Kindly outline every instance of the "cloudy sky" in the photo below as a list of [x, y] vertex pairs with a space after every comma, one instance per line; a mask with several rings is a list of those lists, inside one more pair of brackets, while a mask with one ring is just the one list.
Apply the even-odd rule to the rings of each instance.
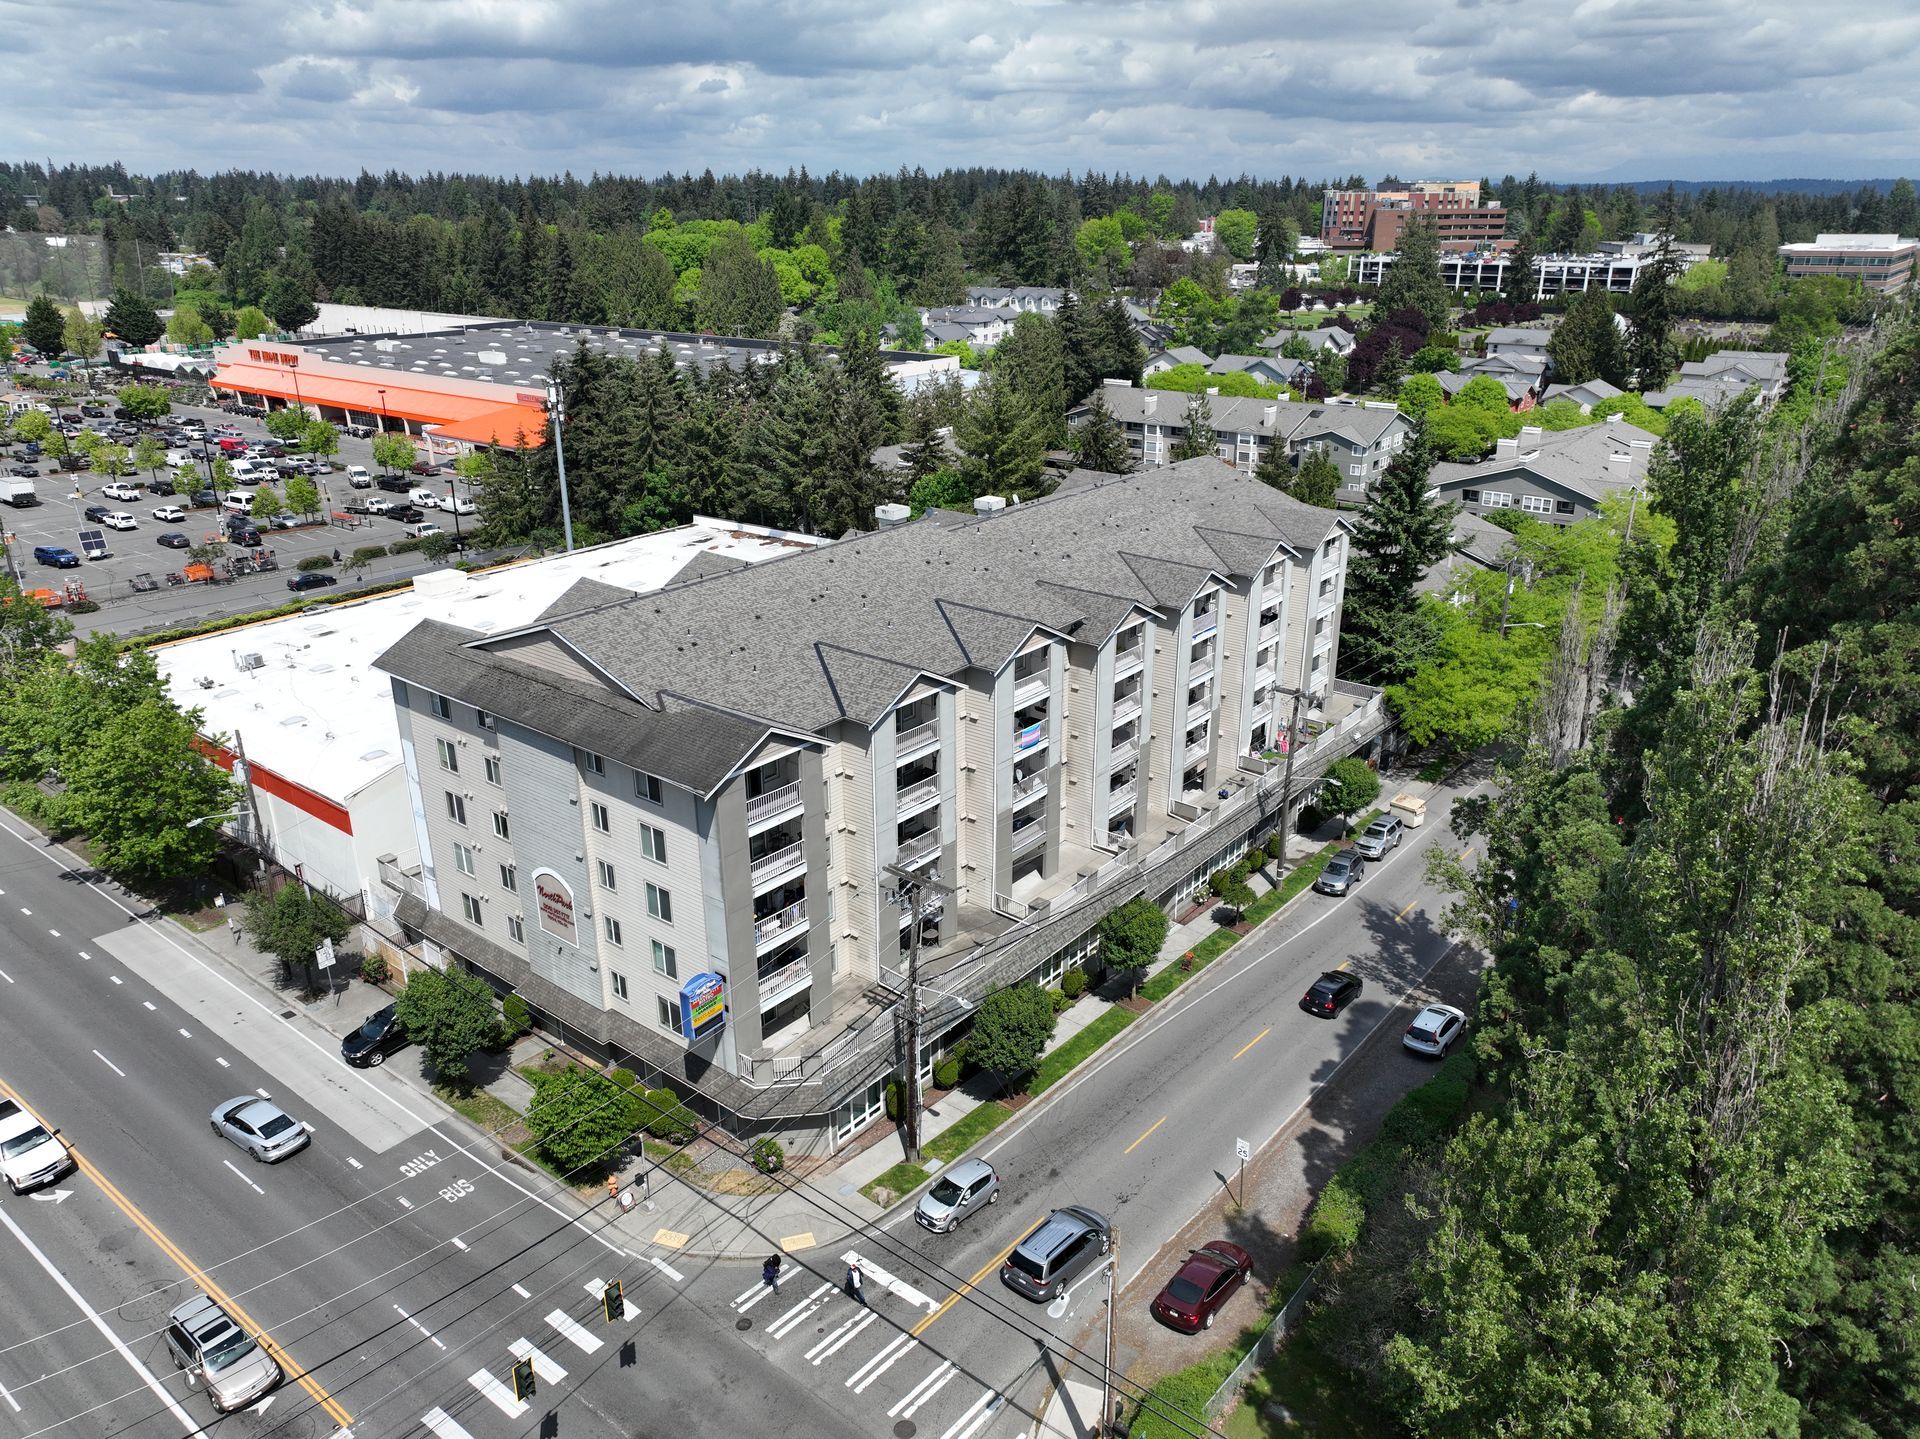
[[1920, 173], [1920, 5], [1906, 0], [1362, 0], [1304, 4], [1291, 0], [1000, 0], [675, 0], [0, 0], [0, 29], [11, 53], [0, 101], [6, 159], [122, 161], [132, 170], [248, 168], [312, 173], [436, 169], [518, 174], [810, 168], [853, 172], [978, 164], [1156, 174], [1480, 176], [1533, 170], [1550, 179], [1865, 177]]

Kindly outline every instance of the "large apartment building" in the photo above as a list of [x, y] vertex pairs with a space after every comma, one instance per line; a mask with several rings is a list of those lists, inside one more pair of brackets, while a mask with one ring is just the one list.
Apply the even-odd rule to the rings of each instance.
[[1325, 190], [1323, 197], [1321, 240], [1335, 251], [1392, 250], [1406, 224], [1418, 218], [1434, 224], [1443, 250], [1492, 249], [1505, 235], [1507, 211], [1496, 202], [1482, 205], [1478, 181], [1418, 181], [1401, 188], [1380, 190]]
[[1783, 244], [1778, 248], [1789, 278], [1833, 275], [1854, 279], [1878, 293], [1895, 293], [1905, 288], [1912, 280], [1920, 250], [1920, 240], [1895, 234], [1821, 233], [1814, 241]]
[[[1615, 294], [1629, 294], [1652, 249], [1632, 242], [1605, 242], [1598, 253], [1587, 255], [1544, 254], [1533, 258], [1534, 298], [1541, 299], [1599, 288]], [[1469, 252], [1443, 254], [1438, 262], [1442, 278], [1448, 289], [1469, 293], [1505, 292], [1510, 255], [1488, 248]], [[1379, 285], [1397, 258], [1391, 251], [1356, 255], [1350, 261], [1349, 278], [1358, 285]], [[1684, 268], [1709, 257], [1709, 245], [1679, 244], [1674, 247]]]
[[784, 1126], [845, 1137], [878, 1114], [884, 1080], [902, 1064], [892, 1025], [915, 932], [937, 992], [919, 1060], [924, 1069], [983, 994], [1085, 956], [1100, 916], [1140, 893], [1169, 903], [1280, 821], [1281, 752], [1291, 751], [1294, 806], [1335, 758], [1372, 742], [1384, 725], [1377, 692], [1333, 681], [1348, 552], [1345, 523], [1206, 459], [1128, 477], [1080, 475], [1059, 495], [972, 517], [939, 512], [815, 551], [634, 596], [584, 581], [521, 628], [487, 635], [433, 620], [415, 626], [377, 661], [390, 675], [417, 827], [416, 886], [395, 912], [437, 959], [460, 962], [524, 997], [546, 1025], [582, 1048], [683, 1086], [740, 1128]]

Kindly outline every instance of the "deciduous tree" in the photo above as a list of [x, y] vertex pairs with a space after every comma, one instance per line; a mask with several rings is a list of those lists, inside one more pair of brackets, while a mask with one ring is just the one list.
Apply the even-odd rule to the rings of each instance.
[[484, 980], [454, 966], [442, 971], [423, 966], [414, 970], [396, 1000], [396, 1015], [408, 1034], [421, 1048], [440, 1082], [459, 1089], [468, 1088], [470, 1057], [493, 1043], [501, 1030], [493, 991]]
[[1056, 1016], [1047, 993], [1036, 985], [1024, 984], [993, 991], [984, 998], [976, 1012], [968, 1050], [971, 1061], [997, 1075], [1004, 1086], [1010, 1086], [1030, 1071], [1055, 1029]]
[[577, 1179], [580, 1174], [608, 1166], [633, 1133], [634, 1102], [609, 1077], [575, 1064], [558, 1073], [538, 1072], [534, 1075], [535, 1098], [526, 1121], [546, 1157], [564, 1174]]

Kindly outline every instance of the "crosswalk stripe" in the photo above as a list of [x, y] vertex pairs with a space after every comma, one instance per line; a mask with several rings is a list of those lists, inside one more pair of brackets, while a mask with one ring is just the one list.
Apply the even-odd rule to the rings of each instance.
[[542, 1383], [558, 1384], [567, 1377], [567, 1370], [552, 1360], [542, 1351], [524, 1337], [513, 1342], [509, 1347], [516, 1359], [522, 1360], [531, 1359], [537, 1379]]
[[567, 1316], [564, 1312], [557, 1309], [545, 1316], [548, 1324], [577, 1347], [590, 1355], [602, 1347], [603, 1341]]
[[863, 1393], [870, 1384], [881, 1376], [899, 1359], [918, 1345], [918, 1340], [904, 1331], [845, 1380], [845, 1386], [853, 1389], [856, 1394]]
[[769, 1326], [767, 1332], [771, 1337], [780, 1338], [793, 1329], [820, 1305], [824, 1296], [834, 1287], [830, 1281], [821, 1284], [810, 1294]]
[[739, 1314], [745, 1312], [775, 1292], [771, 1286], [762, 1282], [745, 1291], [731, 1302], [729, 1307]]
[[510, 1418], [516, 1418], [525, 1413], [529, 1406], [525, 1401], [516, 1399], [510, 1390], [497, 1377], [482, 1369], [469, 1377], [469, 1383], [506, 1415]]
[[[604, 1304], [605, 1283], [597, 1278], [582, 1286], [598, 1302]], [[632, 1323], [638, 1318], [638, 1309], [630, 1296], [625, 1296], [623, 1318], [625, 1322]]]
[[422, 1417], [422, 1422], [440, 1439], [473, 1439], [469, 1432], [442, 1409], [437, 1406]]
[[909, 1417], [957, 1372], [956, 1366], [950, 1361], [941, 1361], [936, 1367], [888, 1410], [887, 1418], [900, 1417], [902, 1410]]
[[868, 1310], [851, 1318], [839, 1328], [817, 1343], [805, 1356], [817, 1367], [828, 1357], [835, 1353], [877, 1317], [873, 1311]]
[[989, 1422], [1004, 1401], [1004, 1396], [992, 1390], [984, 1392], [964, 1414], [942, 1435], [940, 1439], [970, 1439]]

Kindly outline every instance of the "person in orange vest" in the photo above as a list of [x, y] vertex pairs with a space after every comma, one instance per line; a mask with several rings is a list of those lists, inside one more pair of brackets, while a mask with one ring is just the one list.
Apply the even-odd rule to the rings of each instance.
[[620, 1186], [618, 1176], [610, 1174], [607, 1179], [607, 1189], [610, 1198], [617, 1200]]

